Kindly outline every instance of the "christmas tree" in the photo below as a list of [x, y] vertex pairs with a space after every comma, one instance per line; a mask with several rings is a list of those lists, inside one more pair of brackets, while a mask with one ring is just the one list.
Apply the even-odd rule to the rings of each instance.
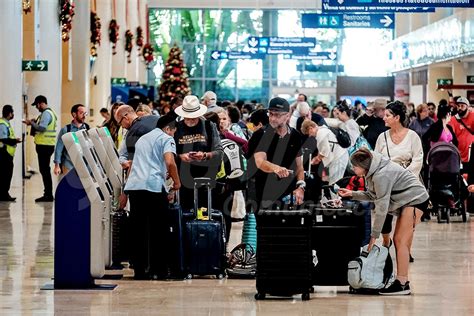
[[159, 98], [161, 107], [169, 105], [170, 101], [176, 96], [180, 96], [183, 98], [191, 92], [189, 85], [187, 69], [183, 60], [183, 55], [179, 47], [175, 45], [171, 48], [167, 62], [163, 71], [161, 85], [159, 91]]

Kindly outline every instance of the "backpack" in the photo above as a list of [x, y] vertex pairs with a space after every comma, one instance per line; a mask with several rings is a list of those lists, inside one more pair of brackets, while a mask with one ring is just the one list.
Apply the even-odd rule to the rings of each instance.
[[223, 148], [224, 154], [223, 159], [226, 177], [227, 182], [230, 186], [232, 190], [240, 190], [245, 188], [245, 172], [246, 166], [244, 160], [244, 156], [242, 150], [238, 144], [231, 140], [227, 139], [222, 139], [221, 142]]
[[349, 148], [351, 145], [351, 140], [349, 134], [344, 130], [340, 128], [330, 127], [328, 127], [331, 132], [336, 136], [337, 142], [342, 148]]
[[348, 263], [348, 281], [351, 287], [351, 292], [366, 293], [375, 292], [385, 287], [390, 281], [394, 277], [393, 272], [393, 263], [387, 247], [374, 245], [369, 254], [367, 251], [367, 246], [364, 245], [361, 256], [353, 260]]
[[251, 279], [255, 278], [256, 274], [256, 253], [253, 247], [249, 244], [241, 243], [234, 248], [230, 253], [230, 255], [228, 258], [228, 266], [226, 271], [229, 278], [247, 279]]

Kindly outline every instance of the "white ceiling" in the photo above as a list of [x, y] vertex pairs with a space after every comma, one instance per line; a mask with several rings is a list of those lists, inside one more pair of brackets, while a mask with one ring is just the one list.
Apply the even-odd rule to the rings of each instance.
[[202, 8], [209, 9], [232, 8], [268, 9], [309, 9], [313, 10], [321, 8], [321, 0], [206, 0], [148, 0], [148, 4], [149, 8]]

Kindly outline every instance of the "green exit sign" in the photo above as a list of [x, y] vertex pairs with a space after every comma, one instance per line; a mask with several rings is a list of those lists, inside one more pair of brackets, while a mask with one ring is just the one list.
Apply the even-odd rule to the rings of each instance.
[[121, 85], [125, 86], [127, 82], [126, 78], [111, 78], [111, 84], [114, 85]]
[[467, 83], [474, 83], [474, 76], [467, 76]]
[[46, 60], [22, 60], [22, 71], [48, 71], [48, 61]]
[[440, 85], [452, 85], [453, 83], [453, 79], [437, 79], [437, 84]]

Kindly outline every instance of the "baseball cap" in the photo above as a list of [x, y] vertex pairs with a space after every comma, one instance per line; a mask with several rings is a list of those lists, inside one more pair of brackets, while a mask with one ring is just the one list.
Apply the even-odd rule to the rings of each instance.
[[457, 104], [462, 103], [468, 105], [470, 105], [470, 103], [468, 99], [464, 97], [459, 97], [456, 101], [456, 103], [459, 103]]
[[47, 105], [47, 99], [46, 97], [42, 95], [38, 95], [37, 97], [36, 95], [34, 102], [33, 101], [32, 106], [35, 106], [39, 104], [40, 103], [46, 103]]
[[288, 101], [285, 99], [280, 97], [276, 97], [270, 100], [268, 110], [270, 111], [289, 112], [289, 106], [290, 108]]

